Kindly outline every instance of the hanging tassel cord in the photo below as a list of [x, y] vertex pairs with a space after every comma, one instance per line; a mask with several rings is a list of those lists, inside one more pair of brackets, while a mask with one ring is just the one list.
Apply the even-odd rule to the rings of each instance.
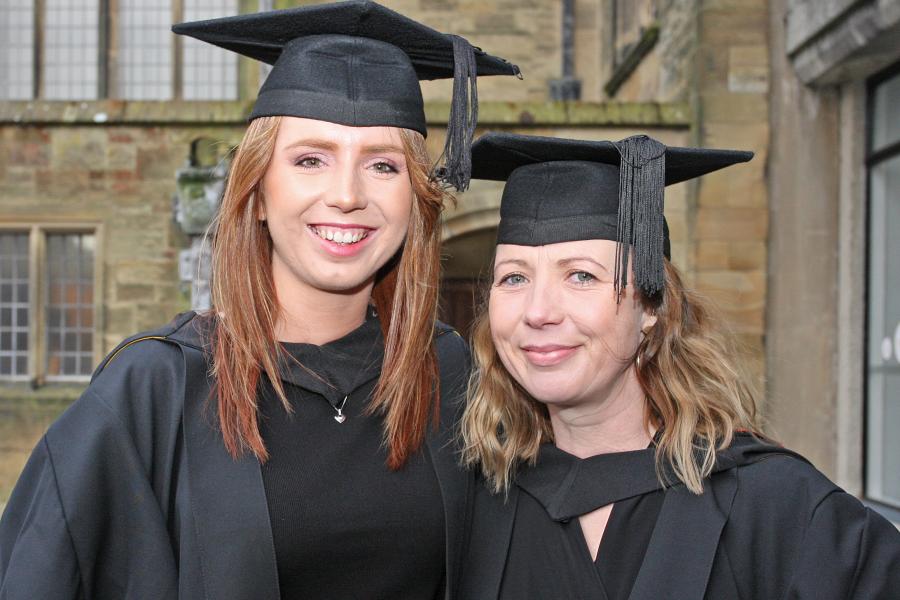
[[462, 192], [468, 189], [472, 170], [471, 149], [478, 117], [477, 66], [474, 49], [468, 41], [459, 36], [451, 35], [454, 59], [454, 77], [452, 97], [446, 140], [441, 158], [443, 165], [435, 171], [435, 177], [446, 184], [451, 185], [458, 191]]
[[646, 298], [653, 298], [664, 289], [664, 198], [665, 176], [665, 145], [646, 136], [635, 136], [617, 144], [621, 157], [619, 192], [618, 241], [614, 279], [618, 301], [624, 294], [628, 283], [629, 263], [633, 259], [634, 284]]

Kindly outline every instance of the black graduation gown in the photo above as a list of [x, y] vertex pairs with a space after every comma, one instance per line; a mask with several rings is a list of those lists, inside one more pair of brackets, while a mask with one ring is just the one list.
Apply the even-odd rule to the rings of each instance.
[[[628, 598], [632, 600], [771, 599], [895, 599], [900, 597], [900, 534], [893, 525], [833, 484], [797, 454], [756, 441], [752, 436], [739, 435], [732, 447], [719, 454], [715, 471], [705, 482], [703, 494], [694, 495], [679, 483], [663, 490], [664, 497]], [[528, 530], [530, 525], [516, 519], [541, 518], [561, 526], [603, 505], [657, 491], [653, 449], [642, 451], [598, 456], [584, 461], [560, 452], [549, 455], [549, 463], [522, 470], [506, 501], [477, 486], [470, 545], [463, 568], [460, 599], [497, 599], [507, 573], [513, 530]], [[521, 600], [564, 598], [543, 586]], [[584, 579], [584, 565], [578, 564], [553, 576]], [[523, 497], [539, 502], [542, 512], [516, 510]], [[535, 552], [535, 569], [540, 570], [540, 552]], [[601, 552], [615, 552], [603, 540]], [[599, 588], [596, 594], [580, 597], [603, 598]]]
[[[0, 599], [146, 599], [278, 600], [279, 590], [271, 529], [259, 462], [250, 454], [236, 461], [226, 452], [216, 425], [215, 404], [208, 401], [210, 381], [201, 349], [204, 340], [194, 313], [185, 313], [164, 328], [125, 340], [98, 368], [88, 389], [49, 429], [32, 453], [0, 521]], [[448, 327], [438, 323], [435, 342], [440, 367], [441, 425], [427, 440], [443, 501], [446, 536], [446, 599], [454, 598], [473, 490], [471, 475], [458, 468], [452, 435], [469, 371], [466, 343]]]

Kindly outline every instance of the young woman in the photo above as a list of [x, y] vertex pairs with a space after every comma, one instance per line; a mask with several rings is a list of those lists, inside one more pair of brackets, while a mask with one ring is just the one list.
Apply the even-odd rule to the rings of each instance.
[[704, 301], [684, 286], [669, 258], [669, 240], [663, 216], [663, 187], [750, 158], [750, 153], [667, 147], [644, 135], [612, 144], [489, 133], [473, 148], [474, 176], [506, 181], [488, 304], [473, 333], [475, 370], [463, 422], [466, 462], [479, 466], [486, 484], [477, 494], [471, 541], [460, 592], [460, 598], [543, 599], [560, 598], [647, 599], [894, 599], [900, 589], [900, 535], [893, 525], [838, 488], [801, 457], [753, 435], [760, 429], [755, 400]]
[[[515, 72], [512, 66], [374, 4], [349, 2], [182, 25], [179, 30], [271, 60], [281, 52], [254, 108], [251, 124], [235, 154], [213, 238], [213, 309], [205, 315], [184, 314], [166, 327], [125, 341], [103, 362], [83, 396], [50, 428], [33, 453], [0, 521], [0, 596], [4, 598], [208, 598], [212, 599], [345, 598], [453, 598], [469, 512], [469, 476], [459, 468], [449, 438], [468, 369], [465, 343], [447, 327], [435, 323], [439, 266], [439, 216], [446, 194], [432, 176], [424, 145], [425, 121], [417, 71], [421, 53], [430, 49], [424, 74], [451, 77], [455, 71]], [[445, 178], [464, 185], [467, 174], [451, 148]], [[454, 142], [467, 142], [468, 129], [450, 132]]]

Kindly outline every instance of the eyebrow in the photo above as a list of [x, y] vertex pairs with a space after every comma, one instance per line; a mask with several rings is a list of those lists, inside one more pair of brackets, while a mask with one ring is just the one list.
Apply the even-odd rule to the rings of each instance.
[[495, 271], [502, 266], [507, 264], [516, 265], [521, 267], [525, 267], [529, 264], [525, 261], [520, 259], [506, 259], [495, 263], [494, 267], [494, 271]]
[[[290, 150], [301, 147], [313, 148], [333, 152], [339, 150], [339, 145], [332, 141], [314, 138], [302, 139], [291, 143], [284, 147], [284, 150]], [[403, 154], [403, 147], [393, 144], [375, 144], [362, 147], [362, 154], [396, 153]]]
[[592, 263], [603, 269], [604, 271], [609, 272], [609, 270], [606, 266], [594, 259], [590, 257], [584, 256], [577, 256], [558, 260], [557, 264], [561, 266], [568, 266], [572, 264], [572, 263], [584, 261]]

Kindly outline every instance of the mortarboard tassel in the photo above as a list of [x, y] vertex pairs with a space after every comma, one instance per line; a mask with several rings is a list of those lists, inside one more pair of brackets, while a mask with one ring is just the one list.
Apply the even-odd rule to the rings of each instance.
[[616, 293], [620, 299], [628, 284], [629, 258], [633, 254], [633, 266], [635, 285], [645, 297], [652, 298], [662, 291], [664, 286], [664, 227], [665, 145], [645, 135], [627, 138], [615, 144], [621, 156], [620, 169], [618, 227], [618, 244], [614, 277]]
[[471, 149], [478, 117], [477, 66], [474, 49], [468, 41], [456, 35], [450, 35], [453, 45], [454, 67], [454, 78], [451, 105], [445, 144], [442, 155], [444, 164], [435, 173], [436, 177], [445, 183], [454, 186], [457, 191], [465, 191], [469, 185], [472, 170]]

